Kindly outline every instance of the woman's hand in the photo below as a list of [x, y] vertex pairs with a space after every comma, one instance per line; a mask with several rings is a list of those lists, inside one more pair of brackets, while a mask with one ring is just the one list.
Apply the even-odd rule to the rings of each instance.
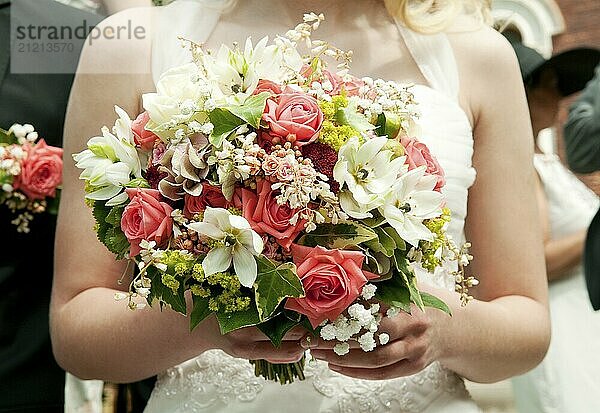
[[220, 349], [233, 357], [251, 360], [266, 360], [272, 363], [281, 364], [298, 362], [304, 354], [305, 350], [300, 343], [301, 340], [307, 333], [305, 329], [299, 327], [293, 329], [287, 333], [278, 349], [274, 346], [265, 334], [255, 327], [249, 327], [240, 329], [232, 332], [226, 335], [221, 335], [219, 331], [216, 319], [213, 316], [202, 325], [203, 334], [209, 331], [213, 332], [214, 342], [213, 347]]
[[336, 355], [333, 349], [337, 342], [319, 340], [318, 345], [311, 350], [311, 354], [318, 359], [328, 362], [330, 369], [350, 377], [372, 380], [383, 380], [412, 375], [418, 373], [438, 358], [439, 351], [436, 345], [437, 337], [436, 323], [443, 317], [447, 317], [443, 313], [435, 314], [433, 310], [422, 311], [414, 307], [412, 314], [401, 313], [393, 317], [384, 317], [379, 328], [378, 333], [387, 333], [390, 338], [388, 343], [384, 345], [378, 345], [372, 352], [364, 352], [357, 342], [350, 342], [350, 352], [343, 356]]

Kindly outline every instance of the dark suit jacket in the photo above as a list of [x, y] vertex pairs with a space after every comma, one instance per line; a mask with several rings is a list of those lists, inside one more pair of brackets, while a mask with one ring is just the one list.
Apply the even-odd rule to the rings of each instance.
[[[578, 173], [589, 173], [600, 170], [600, 65], [596, 70], [596, 75], [587, 85], [579, 99], [570, 108], [569, 117], [565, 127], [564, 135], [568, 162], [572, 170]], [[595, 311], [600, 309], [600, 212], [598, 212], [593, 220], [588, 232], [584, 256], [584, 265], [589, 295]]]
[[[64, 373], [56, 363], [52, 355], [48, 323], [49, 300], [52, 278], [55, 217], [46, 214], [35, 217], [29, 234], [19, 234], [10, 222], [11, 216], [6, 208], [0, 206], [0, 412], [62, 412], [64, 408]], [[6, 129], [14, 123], [31, 123], [50, 145], [61, 146], [64, 115], [73, 78], [72, 74], [45, 74], [35, 75], [10, 73], [10, 15], [11, 5], [9, 0], [0, 0], [0, 127]], [[52, 0], [39, 0], [40, 8], [51, 22], [66, 17], [72, 8], [56, 3]]]

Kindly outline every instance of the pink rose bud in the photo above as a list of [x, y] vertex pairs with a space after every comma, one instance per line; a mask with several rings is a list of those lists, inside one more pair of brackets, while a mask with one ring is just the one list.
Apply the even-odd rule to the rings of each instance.
[[203, 182], [202, 187], [202, 193], [198, 196], [192, 196], [186, 193], [184, 200], [184, 215], [190, 220], [194, 215], [205, 211], [207, 207], [218, 208], [227, 208], [231, 205], [224, 196], [220, 188]]
[[435, 157], [431, 153], [428, 147], [423, 143], [414, 138], [405, 137], [401, 139], [401, 143], [405, 149], [409, 170], [411, 170], [424, 165], [426, 166], [426, 174], [437, 176], [437, 183], [434, 189], [436, 191], [441, 191], [441, 189], [445, 184], [445, 173]]
[[160, 138], [152, 132], [145, 129], [146, 126], [150, 119], [148, 112], [143, 112], [133, 121], [132, 126], [132, 130], [134, 137], [135, 142], [142, 150], [147, 151], [152, 151], [155, 142], [160, 140]]

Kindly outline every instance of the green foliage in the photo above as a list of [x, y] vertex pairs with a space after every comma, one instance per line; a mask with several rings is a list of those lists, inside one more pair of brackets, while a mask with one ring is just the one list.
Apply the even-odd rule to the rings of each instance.
[[354, 222], [345, 222], [337, 224], [327, 224], [319, 225], [316, 230], [304, 235], [299, 242], [304, 245], [311, 247], [319, 245], [327, 248], [338, 249], [345, 249], [350, 248], [377, 238], [377, 234], [371, 229], [361, 224]]
[[377, 119], [375, 133], [379, 136], [386, 136], [391, 139], [394, 139], [398, 134], [400, 130], [401, 126], [401, 121], [400, 117], [396, 114], [389, 112], [385, 112], [380, 114]]
[[165, 304], [171, 307], [175, 311], [183, 315], [187, 315], [187, 306], [184, 293], [185, 293], [185, 284], [180, 282], [176, 291], [171, 290], [172, 285], [168, 286], [163, 283], [163, 276], [168, 275], [154, 267], [149, 267], [147, 271], [147, 275], [151, 280], [151, 291], [147, 300], [150, 305], [158, 301], [161, 307]]
[[391, 278], [383, 282], [377, 283], [377, 291], [376, 295], [378, 299], [386, 305], [398, 308], [408, 313], [411, 313], [411, 302], [410, 293], [408, 288], [403, 281], [402, 277], [394, 276]]
[[229, 106], [227, 108], [231, 113], [244, 121], [257, 130], [260, 126], [260, 122], [265, 108], [266, 102], [271, 95], [269, 92], [263, 92], [256, 95], [253, 95], [247, 98], [242, 105], [236, 106]]
[[97, 236], [100, 242], [106, 246], [108, 250], [116, 255], [117, 259], [122, 259], [126, 257], [129, 251], [130, 246], [128, 241], [121, 229], [120, 224], [121, 219], [125, 206], [120, 206], [110, 207], [106, 206], [104, 201], [94, 201], [93, 206], [93, 213], [96, 223]]
[[232, 113], [228, 110], [220, 108], [216, 108], [209, 114], [209, 118], [214, 127], [213, 131], [209, 139], [211, 144], [218, 148], [222, 146], [223, 141], [229, 137], [237, 128], [245, 123], [242, 119]]
[[9, 135], [8, 131], [4, 130], [0, 128], [0, 145], [8, 145], [17, 143], [17, 139], [15, 137], [11, 132]]
[[277, 316], [267, 321], [262, 323], [257, 326], [271, 341], [275, 347], [279, 348], [285, 335], [292, 329], [300, 324], [300, 316], [296, 319], [288, 317], [285, 313], [279, 313]]
[[255, 326], [261, 323], [258, 311], [255, 305], [250, 305], [248, 310], [230, 313], [224, 313], [218, 312], [216, 315], [220, 328], [221, 334], [227, 334], [235, 330], [246, 327]]
[[452, 316], [452, 313], [448, 305], [438, 298], [430, 294], [421, 291], [421, 297], [423, 301], [425, 307], [435, 308], [444, 312], [450, 316]]
[[340, 124], [349, 126], [356, 130], [360, 132], [366, 132], [377, 128], [369, 122], [364, 115], [358, 112], [356, 105], [350, 105], [346, 107], [339, 107], [336, 113], [335, 120]]
[[209, 299], [193, 295], [193, 309], [190, 316], [190, 331], [192, 331], [206, 318], [213, 313], [209, 308]]
[[396, 243], [394, 239], [385, 229], [381, 227], [378, 227], [373, 229], [377, 236], [378, 237], [363, 243], [374, 252], [382, 253], [387, 257], [392, 257], [396, 248], [397, 248]]
[[255, 297], [257, 308], [261, 321], [263, 321], [271, 317], [284, 299], [290, 297], [299, 298], [304, 296], [304, 290], [301, 282], [296, 273], [296, 266], [292, 263], [285, 263], [278, 266], [263, 255], [256, 258], [258, 270], [258, 274], [255, 286]]

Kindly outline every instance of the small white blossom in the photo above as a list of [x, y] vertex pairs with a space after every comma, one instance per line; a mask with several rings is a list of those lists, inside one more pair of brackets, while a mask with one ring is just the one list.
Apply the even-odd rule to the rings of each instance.
[[375, 294], [377, 287], [373, 284], [366, 284], [363, 288], [361, 293], [362, 297], [366, 300], [368, 300], [372, 299], [375, 295]]
[[374, 334], [372, 332], [368, 332], [366, 333], [365, 333], [359, 337], [358, 341], [362, 350], [366, 352], [369, 352], [374, 350], [376, 346], [376, 343], [374, 338]]
[[349, 353], [350, 349], [350, 348], [349, 344], [344, 342], [345, 343], [339, 343], [335, 345], [333, 351], [339, 356], [343, 356]]
[[381, 345], [384, 345], [388, 343], [390, 338], [390, 336], [386, 333], [380, 333], [378, 338]]
[[321, 338], [328, 341], [331, 340], [335, 339], [336, 335], [335, 326], [332, 324], [327, 324], [321, 329], [320, 334]]

